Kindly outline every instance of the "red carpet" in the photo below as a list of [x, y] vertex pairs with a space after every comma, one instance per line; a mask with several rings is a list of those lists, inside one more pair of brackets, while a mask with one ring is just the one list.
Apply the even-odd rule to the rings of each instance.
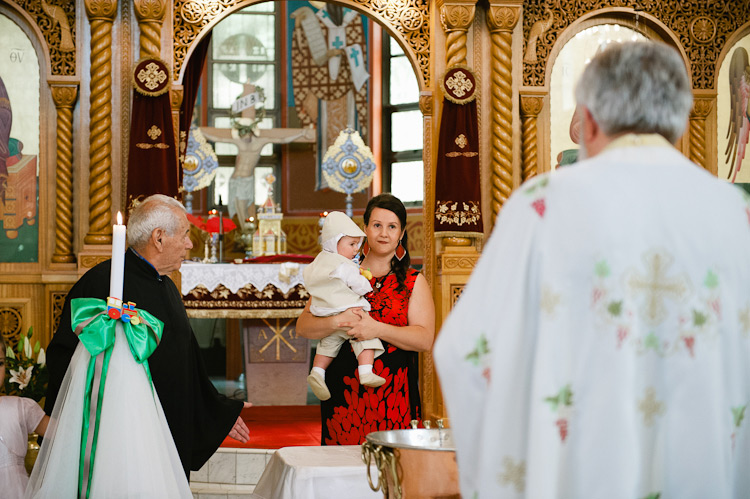
[[261, 406], [244, 409], [241, 414], [249, 429], [250, 433], [249, 441], [244, 444], [230, 437], [226, 437], [221, 446], [237, 448], [274, 449], [290, 446], [315, 446], [320, 445], [321, 434], [320, 407], [316, 405], [307, 405], [305, 406]]

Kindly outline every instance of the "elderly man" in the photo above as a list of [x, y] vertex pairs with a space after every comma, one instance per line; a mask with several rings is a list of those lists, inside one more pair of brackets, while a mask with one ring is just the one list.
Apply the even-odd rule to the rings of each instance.
[[[192, 246], [185, 208], [176, 200], [157, 193], [147, 198], [133, 209], [128, 222], [127, 235], [129, 247], [125, 256], [123, 300], [135, 302], [138, 308], [149, 312], [165, 324], [160, 344], [148, 360], [151, 375], [185, 472], [199, 469], [217, 449], [227, 434], [242, 441], [247, 441], [248, 430], [239, 415], [244, 403], [221, 396], [208, 379], [179, 291], [167, 275], [178, 269]], [[50, 377], [44, 411], [51, 414], [64, 376], [78, 341], [71, 328], [71, 299], [80, 297], [107, 298], [109, 290], [110, 260], [93, 267], [73, 286], [66, 299], [60, 325], [49, 346], [47, 353]]]
[[750, 431], [744, 417], [750, 390], [750, 201], [738, 189], [717, 179], [686, 159], [673, 146], [685, 129], [692, 102], [690, 82], [679, 53], [665, 45], [641, 42], [617, 45], [596, 56], [586, 68], [575, 92], [581, 117], [584, 161], [527, 183], [507, 201], [478, 266], [438, 338], [434, 353], [456, 442], [463, 497], [598, 498], [745, 498], [750, 488]]

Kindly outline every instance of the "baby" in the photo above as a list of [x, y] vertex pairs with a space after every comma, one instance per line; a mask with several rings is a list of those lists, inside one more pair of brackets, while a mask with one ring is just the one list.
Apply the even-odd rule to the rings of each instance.
[[[360, 272], [359, 266], [353, 261], [366, 235], [348, 216], [341, 212], [331, 212], [325, 219], [321, 236], [323, 249], [311, 264], [305, 268], [303, 275], [305, 288], [311, 295], [311, 313], [315, 316], [323, 317], [337, 314], [353, 307], [360, 307], [366, 311], [370, 311], [370, 303], [362, 296], [372, 291], [370, 283]], [[307, 379], [314, 394], [321, 400], [328, 400], [331, 395], [325, 383], [325, 371], [337, 355], [343, 343], [348, 339], [357, 358], [360, 384], [371, 387], [384, 385], [385, 379], [372, 373], [374, 358], [385, 352], [380, 339], [360, 341], [352, 340], [343, 328], [320, 340], [314, 360], [312, 370]]]
[[[0, 396], [0, 482], [2, 491], [0, 496], [11, 499], [22, 498], [29, 479], [24, 464], [28, 441], [28, 434], [34, 432], [40, 435], [44, 435], [48, 424], [49, 418], [35, 401], [28, 398], [12, 396]], [[0, 386], [4, 383], [5, 376], [6, 346], [0, 335]]]

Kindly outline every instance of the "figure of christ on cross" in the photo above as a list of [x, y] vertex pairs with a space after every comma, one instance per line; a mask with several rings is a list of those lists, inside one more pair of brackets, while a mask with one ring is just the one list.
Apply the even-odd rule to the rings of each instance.
[[238, 149], [234, 170], [229, 180], [228, 206], [230, 217], [237, 213], [241, 222], [252, 216], [255, 216], [254, 181], [254, 169], [259, 161], [262, 149], [268, 143], [284, 144], [294, 142], [300, 142], [315, 143], [315, 130], [311, 128], [257, 129], [258, 135], [251, 133], [241, 138], [234, 129], [228, 129], [209, 127], [201, 127], [200, 130], [207, 139], [214, 142], [229, 143], [236, 145]]

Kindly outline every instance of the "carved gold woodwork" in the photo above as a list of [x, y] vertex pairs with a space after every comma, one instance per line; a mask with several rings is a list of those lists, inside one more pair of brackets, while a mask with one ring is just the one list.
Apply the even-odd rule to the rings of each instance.
[[181, 144], [180, 137], [180, 111], [184, 96], [184, 87], [173, 85], [170, 90], [170, 103], [172, 116], [174, 137], [174, 144], [179, 145], [175, 149], [175, 153], [178, 165], [181, 165], [180, 157], [181, 153], [180, 148]]
[[706, 120], [715, 102], [715, 98], [696, 98], [691, 113], [689, 123], [689, 156], [692, 161], [706, 169], [711, 169], [707, 160], [706, 149]]
[[[688, 59], [694, 89], [715, 89], [717, 64], [730, 36], [736, 31], [750, 21], [750, 2], [731, 0], [686, 0], [682, 1], [630, 0], [588, 0], [584, 2], [576, 0], [561, 0], [557, 2], [524, 2], [523, 39], [528, 40], [534, 24], [549, 18], [548, 8], [554, 13], [554, 20], [544, 34], [536, 40], [537, 58], [536, 62], [524, 61], [523, 72], [523, 86], [545, 86], [546, 67], [553, 47], [562, 33], [576, 20], [596, 10], [610, 8], [614, 3], [618, 8], [637, 9], [643, 14], [653, 17], [674, 33], [681, 44]], [[633, 19], [633, 13], [629, 13], [629, 19]], [[640, 22], [645, 22], [642, 14]]]
[[76, 8], [77, 2], [58, 0], [41, 1], [33, 0], [13, 0], [16, 4], [24, 10], [34, 21], [41, 31], [47, 46], [51, 65], [50, 72], [53, 76], [76, 76], [76, 52], [75, 48], [76, 32]]
[[521, 104], [522, 136], [522, 165], [521, 178], [522, 182], [537, 175], [538, 171], [538, 135], [537, 120], [543, 106], [543, 98], [536, 96], [521, 96], [520, 100]]
[[440, 18], [443, 29], [446, 34], [446, 67], [450, 68], [456, 65], [465, 65], [467, 61], [467, 32], [474, 18], [475, 12], [475, 6], [470, 4], [452, 4], [444, 4], [440, 9]]
[[491, 187], [491, 221], [493, 225], [502, 206], [510, 195], [513, 188], [512, 159], [512, 31], [516, 24], [520, 13], [520, 7], [504, 5], [495, 6], [491, 5], [486, 18], [490, 33], [491, 44], [490, 91], [491, 120], [490, 157]]
[[83, 240], [87, 244], [98, 245], [111, 244], [111, 198], [112, 194], [111, 177], [112, 160], [111, 156], [112, 92], [111, 60], [112, 54], [112, 25], [116, 12], [117, 0], [86, 0], [85, 5], [91, 28], [91, 63], [90, 130], [89, 221], [89, 231]]
[[[479, 259], [479, 254], [474, 246], [449, 246], [443, 248], [437, 259], [437, 273], [436, 294], [439, 298], [436, 307], [436, 331], [444, 323], [448, 315], [457, 301], [457, 296], [466, 284]], [[423, 391], [425, 400], [431, 396], [433, 401], [429, 407], [425, 402], [424, 414], [433, 418], [446, 416], [443, 400], [437, 381], [437, 377], [433, 376], [435, 381], [431, 381], [432, 390], [428, 390], [425, 382]], [[432, 366], [430, 357], [430, 368]]]
[[73, 215], [73, 109], [77, 96], [78, 89], [76, 85], [51, 84], [51, 92], [57, 111], [57, 152], [56, 175], [55, 230], [55, 249], [52, 258], [53, 263], [75, 263], [76, 259], [73, 249], [73, 228], [74, 224]]
[[[377, 0], [340, 0], [340, 4], [356, 9], [387, 26], [401, 37], [407, 44], [405, 51], [410, 58], [417, 62], [419, 69], [417, 77], [422, 83], [421, 88], [429, 88], [431, 82], [430, 59], [430, 10], [433, 3], [422, 0], [399, 0], [395, 1]], [[179, 75], [190, 47], [204, 30], [209, 29], [210, 24], [228, 10], [238, 6], [251, 4], [246, 0], [213, 0], [209, 2], [201, 0], [174, 0], [173, 36], [174, 52], [173, 70], [175, 79], [179, 79]]]
[[161, 47], [161, 30], [167, 4], [165, 0], [135, 0], [134, 3], [136, 16], [138, 20], [140, 31], [139, 41], [140, 47], [140, 54], [139, 58], [154, 57], [160, 57]]
[[52, 328], [51, 327], [53, 333], [58, 329], [62, 317], [65, 299], [67, 295], [67, 292], [62, 292], [52, 291], [49, 296], [49, 300], [50, 308], [49, 312], [51, 320]]
[[[407, 223], [407, 228], [409, 236], [409, 252], [415, 256], [423, 256], [423, 275], [427, 278], [428, 285], [433, 286], [432, 278], [434, 271], [433, 267], [435, 246], [434, 233], [434, 178], [432, 158], [433, 100], [432, 92], [421, 92], [420, 99], [420, 109], [423, 114], [423, 145], [424, 191], [423, 206], [427, 215], [422, 217], [420, 221], [411, 224]], [[442, 403], [442, 398], [431, 353], [425, 352], [420, 355], [420, 380], [423, 409], [423, 414], [446, 416]]]
[[111, 255], [86, 255], [80, 254], [80, 265], [84, 270], [84, 271], [95, 266], [100, 263], [109, 259]]
[[[131, 21], [133, 4], [129, 2], [121, 2], [119, 29], [120, 42], [119, 51], [122, 67], [126, 69], [120, 72], [120, 144], [129, 144], [131, 120], [132, 78], [133, 57], [132, 44]], [[118, 194], [121, 202], [127, 199], [127, 183], [129, 159], [129, 147], [120, 147], [120, 190]]]
[[2, 303], [0, 306], [0, 333], [5, 341], [5, 345], [14, 349], [16, 348], [20, 339], [20, 334], [25, 333], [24, 322], [24, 307], [19, 305]]

